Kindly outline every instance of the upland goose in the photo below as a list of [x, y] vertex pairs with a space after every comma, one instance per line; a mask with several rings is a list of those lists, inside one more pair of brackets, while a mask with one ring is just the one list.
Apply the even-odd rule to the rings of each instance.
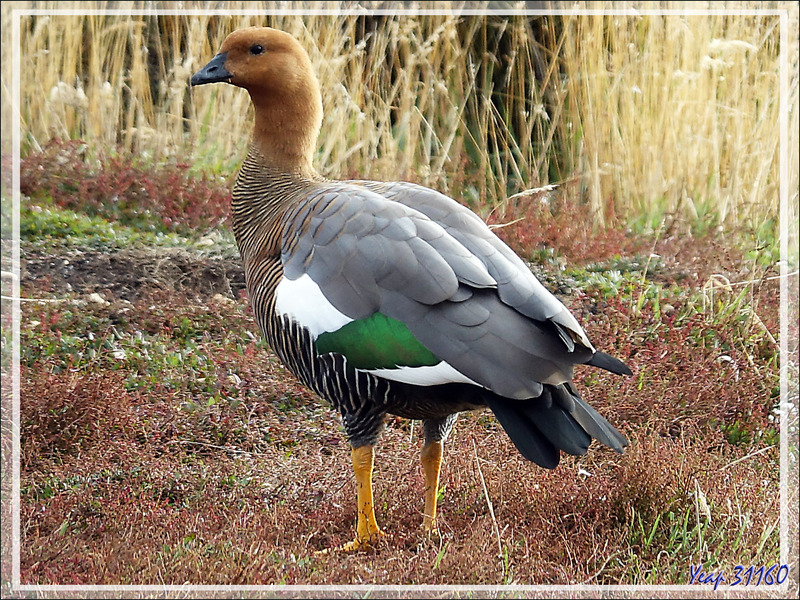
[[436, 503], [443, 444], [460, 411], [489, 407], [523, 456], [543, 467], [555, 468], [561, 453], [584, 455], [593, 438], [621, 453], [627, 440], [581, 397], [572, 382], [575, 364], [588, 364], [620, 374], [632, 374], [624, 363], [594, 348], [579, 324], [563, 304], [544, 288], [521, 259], [496, 236], [477, 215], [454, 200], [432, 189], [406, 182], [334, 181], [319, 176], [312, 163], [323, 114], [320, 88], [307, 53], [294, 37], [272, 28], [256, 27], [231, 32], [214, 58], [191, 78], [191, 86], [223, 81], [247, 89], [255, 107], [253, 142], [234, 184], [231, 221], [245, 269], [247, 287], [255, 319], [272, 348], [292, 373], [340, 412], [349, 441], [357, 485], [358, 516], [356, 538], [340, 548], [349, 551], [368, 546], [383, 535], [374, 516], [372, 485], [374, 447], [387, 414], [423, 420], [424, 440], [421, 457], [426, 482], [423, 527], [430, 531], [436, 527]]

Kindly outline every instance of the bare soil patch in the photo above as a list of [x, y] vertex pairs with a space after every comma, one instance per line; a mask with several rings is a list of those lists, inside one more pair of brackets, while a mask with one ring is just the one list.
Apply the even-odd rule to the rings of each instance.
[[207, 299], [218, 294], [235, 299], [245, 288], [244, 273], [240, 260], [218, 257], [202, 257], [182, 249], [147, 249], [141, 248], [114, 252], [86, 251], [73, 251], [65, 255], [47, 255], [43, 254], [27, 256], [21, 261], [22, 288], [36, 288], [58, 294], [73, 292], [81, 294], [96, 292], [117, 299], [135, 301], [146, 293], [158, 290], [164, 290]]

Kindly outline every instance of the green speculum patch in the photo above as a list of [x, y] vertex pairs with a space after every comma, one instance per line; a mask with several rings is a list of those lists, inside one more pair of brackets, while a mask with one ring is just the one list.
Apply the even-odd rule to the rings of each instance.
[[315, 345], [318, 354], [334, 352], [344, 355], [351, 366], [360, 369], [379, 369], [384, 368], [432, 366], [441, 362], [438, 358], [417, 340], [405, 324], [380, 313], [376, 313], [367, 318], [351, 322], [335, 331], [323, 333], [317, 338]]

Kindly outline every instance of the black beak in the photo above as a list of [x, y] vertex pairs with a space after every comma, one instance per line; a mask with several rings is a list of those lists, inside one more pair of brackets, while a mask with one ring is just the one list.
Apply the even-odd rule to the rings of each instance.
[[218, 54], [206, 65], [192, 76], [190, 82], [192, 86], [200, 85], [209, 83], [220, 82], [230, 82], [233, 75], [225, 69], [225, 64], [227, 57], [227, 52]]

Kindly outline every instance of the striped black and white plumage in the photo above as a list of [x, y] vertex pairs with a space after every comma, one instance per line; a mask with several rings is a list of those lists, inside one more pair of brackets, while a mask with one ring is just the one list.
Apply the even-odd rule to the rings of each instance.
[[404, 182], [328, 181], [317, 174], [311, 162], [321, 121], [320, 91], [305, 50], [290, 35], [268, 28], [250, 28], [231, 33], [217, 56], [191, 79], [193, 85], [223, 81], [248, 89], [256, 109], [253, 145], [236, 181], [232, 207], [234, 231], [240, 249], [255, 317], [268, 341], [289, 370], [340, 412], [350, 442], [359, 489], [359, 521], [356, 539], [345, 548], [360, 548], [381, 534], [373, 515], [371, 481], [373, 448], [387, 413], [424, 421], [425, 443], [422, 457], [426, 475], [425, 528], [434, 528], [441, 448], [459, 412], [489, 406], [522, 455], [547, 469], [557, 466], [561, 451], [576, 455], [585, 454], [593, 437], [620, 453], [627, 442], [623, 436], [581, 398], [572, 382], [574, 364], [589, 364], [621, 374], [631, 374], [622, 362], [595, 349], [574, 317], [532, 274], [523, 262], [474, 213], [447, 196], [421, 186]]

